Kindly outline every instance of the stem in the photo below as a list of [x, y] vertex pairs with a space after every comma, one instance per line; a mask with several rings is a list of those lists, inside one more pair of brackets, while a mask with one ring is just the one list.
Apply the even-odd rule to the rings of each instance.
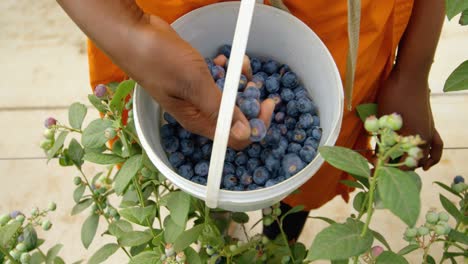
[[275, 219], [280, 229], [281, 234], [285, 244], [288, 249], [290, 257], [291, 257], [292, 263], [295, 263], [295, 260], [293, 254], [289, 245], [289, 243], [286, 235], [283, 229], [282, 225], [282, 221], [279, 221], [277, 217], [274, 217], [277, 219]]
[[15, 264], [20, 263], [16, 261], [3, 247], [0, 247], [0, 252], [8, 258], [11, 262]]
[[154, 192], [156, 203], [158, 210], [158, 212], [157, 217], [160, 228], [162, 229], [163, 227], [161, 219], [160, 210], [161, 206], [160, 208], [159, 191], [159, 186], [155, 184], [153, 184], [155, 188]]
[[390, 163], [386, 163], [385, 166], [390, 167], [400, 167], [405, 165], [405, 163], [403, 162], [399, 163], [393, 163], [395, 164]]
[[246, 230], [245, 224], [241, 224], [241, 226], [243, 230], [245, 236], [247, 240], [247, 242], [250, 242], [250, 239]]
[[[137, 191], [138, 196], [141, 207], [144, 208], [145, 206], [143, 195], [139, 185], [135, 176], [133, 179], [133, 184], [135, 187], [135, 188]], [[148, 225], [153, 236], [154, 237], [158, 235], [154, 232], [154, 231], [151, 223], [148, 217], [145, 217], [145, 219]]]
[[[365, 211], [365, 208], [367, 207], [363, 206], [362, 206], [357, 218], [359, 220], [361, 219]], [[365, 200], [364, 199], [363, 204], [366, 204], [367, 203], [369, 199], [369, 195], [366, 195]]]
[[427, 263], [427, 259], [430, 247], [434, 242], [435, 237], [435, 235], [436, 237], [435, 232], [431, 237], [429, 241], [428, 242], [427, 247], [426, 245], [423, 249], [424, 251], [423, 258], [423, 263]]
[[39, 248], [37, 248], [38, 252], [41, 254], [44, 259], [46, 259], [47, 258], [45, 253]]
[[372, 217], [373, 211], [373, 206], [374, 194], [378, 176], [378, 173], [380, 169], [383, 164], [383, 160], [379, 159], [373, 176], [371, 179], [369, 191], [369, 196], [367, 210], [367, 216], [366, 220], [365, 225], [361, 233], [361, 237], [365, 236]]
[[69, 127], [62, 125], [55, 125], [56, 128], [62, 128], [73, 132], [82, 133], [82, 130]]
[[359, 263], [358, 262], [359, 257], [358, 256], [354, 256], [353, 259], [353, 263], [355, 264]]

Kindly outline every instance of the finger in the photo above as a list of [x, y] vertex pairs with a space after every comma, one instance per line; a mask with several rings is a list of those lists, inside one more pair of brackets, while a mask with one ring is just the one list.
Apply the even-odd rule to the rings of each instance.
[[232, 123], [228, 145], [236, 150], [240, 150], [246, 147], [249, 143], [250, 131], [250, 127], [249, 122], [245, 116], [240, 110], [236, 105], [234, 111]]
[[265, 100], [261, 103], [259, 118], [258, 116], [258, 118], [262, 120], [265, 124], [267, 129], [269, 128], [272, 118], [273, 113], [275, 108], [275, 103], [273, 99], [269, 98]]
[[423, 168], [424, 170], [428, 170], [429, 169], [440, 161], [442, 155], [443, 149], [443, 141], [440, 136], [440, 135], [437, 130], [436, 130], [434, 134], [432, 143], [430, 151], [430, 157], [427, 162]]
[[248, 80], [252, 80], [252, 71], [249, 57], [246, 54], [244, 57], [242, 68], [242, 74], [244, 74], [247, 78]]
[[224, 67], [225, 67], [226, 64], [228, 60], [226, 56], [222, 54], [220, 55], [218, 55], [214, 60], [213, 58], [213, 63], [219, 66]]

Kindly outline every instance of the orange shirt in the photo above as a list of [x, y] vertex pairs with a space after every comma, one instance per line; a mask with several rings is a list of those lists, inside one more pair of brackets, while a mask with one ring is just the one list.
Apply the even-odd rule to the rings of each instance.
[[[410, 18], [413, 4], [413, 0], [388, 0], [384, 1], [366, 0], [361, 0], [361, 20], [360, 37], [353, 100], [353, 106], [374, 101], [381, 82], [386, 79], [391, 69], [395, 56], [397, 46]], [[290, 9], [291, 13], [308, 25], [321, 39], [329, 49], [337, 65], [343, 79], [345, 74], [347, 46], [347, 0], [335, 0], [331, 1], [321, 0], [308, 1], [304, 0], [284, 0], [285, 5]], [[325, 163], [317, 174], [301, 187], [301, 192], [284, 199], [292, 206], [302, 204], [308, 209], [313, 209], [319, 207], [339, 194], [347, 201], [350, 189], [339, 181], [350, 177]], [[168, 0], [164, 1], [142, 0], [137, 0], [138, 5], [146, 12], [160, 17], [169, 23], [194, 9], [217, 2], [226, 2], [222, 0]], [[100, 83], [108, 83], [114, 81], [121, 81], [127, 76], [107, 58], [90, 40], [88, 46], [90, 77], [92, 87]], [[342, 129], [336, 145], [352, 148], [366, 148], [368, 140], [361, 123], [354, 110], [350, 111], [344, 110]], [[264, 2], [269, 5], [269, 0]]]

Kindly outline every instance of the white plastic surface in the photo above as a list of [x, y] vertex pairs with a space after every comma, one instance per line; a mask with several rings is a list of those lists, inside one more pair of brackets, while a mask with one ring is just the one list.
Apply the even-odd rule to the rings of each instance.
[[[265, 5], [257, 4], [255, 8], [247, 49], [247, 53], [262, 58], [272, 58], [289, 65], [297, 74], [305, 87], [318, 106], [323, 133], [320, 145], [334, 145], [340, 131], [343, 109], [343, 90], [339, 73], [330, 53], [314, 32], [298, 19], [283, 11]], [[187, 41], [205, 57], [214, 57], [220, 45], [232, 43], [239, 6], [239, 2], [227, 2], [207, 6], [193, 11], [175, 21], [172, 25], [179, 35]], [[161, 145], [159, 128], [161, 124], [162, 108], [138, 85], [134, 95], [134, 119], [139, 138], [150, 159], [155, 165], [172, 183], [186, 192], [198, 198], [206, 200], [206, 187], [192, 182], [180, 176], [173, 170]], [[315, 159], [296, 175], [282, 182], [271, 187], [250, 191], [237, 191], [219, 190], [218, 207], [233, 211], [250, 211], [264, 208], [278, 202], [299, 187], [314, 175], [323, 163], [323, 158], [318, 155]]]

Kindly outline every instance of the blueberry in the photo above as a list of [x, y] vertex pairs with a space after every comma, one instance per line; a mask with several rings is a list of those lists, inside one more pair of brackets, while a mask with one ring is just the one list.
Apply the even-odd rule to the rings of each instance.
[[272, 150], [272, 156], [278, 159], [281, 159], [284, 155], [286, 152], [287, 148], [279, 146], [277, 147], [276, 148]]
[[286, 135], [287, 140], [291, 142], [294, 141], [294, 130], [289, 130]]
[[179, 139], [189, 139], [191, 137], [192, 133], [182, 127], [178, 127], [177, 130], [178, 135]]
[[260, 104], [258, 100], [251, 98], [247, 98], [243, 100], [239, 106], [240, 109], [245, 115], [249, 119], [258, 117], [260, 110]]
[[266, 140], [267, 145], [274, 146], [276, 146], [279, 142], [281, 138], [281, 131], [276, 127], [273, 126], [268, 129], [268, 130], [265, 137], [265, 142]]
[[295, 99], [297, 100], [301, 98], [308, 98], [309, 96], [307, 90], [305, 90], [305, 88], [301, 86], [296, 87], [293, 91], [295, 95]]
[[251, 173], [257, 168], [261, 165], [261, 161], [257, 158], [251, 158], [249, 159], [248, 159], [246, 167], [247, 167], [247, 171], [250, 173]]
[[160, 129], [161, 138], [165, 139], [166, 138], [170, 137], [174, 135], [174, 128], [169, 124], [164, 124]]
[[284, 123], [284, 121], [286, 114], [283, 112], [276, 112], [274, 115], [274, 121], [278, 124]]
[[230, 45], [224, 44], [226, 45], [221, 46], [218, 51], [218, 53], [222, 54], [228, 58], [230, 57], [231, 50], [232, 46]]
[[226, 174], [228, 175], [223, 176], [222, 182], [224, 187], [227, 188], [231, 188], [237, 185], [238, 181], [237, 177], [236, 176], [231, 174]]
[[312, 137], [318, 141], [320, 141], [320, 140], [322, 136], [322, 132], [321, 128], [317, 127], [314, 127], [313, 131], [312, 129]]
[[171, 153], [169, 157], [170, 164], [174, 167], [176, 167], [176, 168], [182, 165], [185, 161], [185, 156], [180, 152], [173, 152], [175, 153]]
[[263, 79], [263, 83], [266, 79], [270, 75], [265, 72], [261, 71], [257, 73], [252, 77], [255, 79], [257, 75], [257, 78], [259, 78]]
[[225, 82], [225, 78], [224, 77], [222, 78], [218, 78], [220, 79], [216, 80], [216, 84], [221, 91], [225, 90], [224, 89]]
[[275, 93], [279, 91], [280, 87], [280, 83], [277, 78], [273, 76], [269, 76], [265, 81], [265, 86], [266, 90], [270, 93]]
[[227, 148], [225, 156], [225, 161], [233, 163], [235, 160], [237, 152], [231, 148]]
[[453, 182], [454, 184], [463, 183], [465, 182], [465, 180], [462, 176], [458, 175], [455, 177], [454, 176]]
[[236, 166], [235, 175], [239, 178], [245, 173], [247, 173], [247, 168], [244, 166], [238, 166], [237, 168]]
[[252, 142], [258, 142], [262, 140], [265, 137], [266, 133], [266, 126], [262, 119], [253, 118], [255, 119], [251, 119], [249, 122], [251, 128], [251, 132], [250, 139]]
[[49, 127], [56, 125], [57, 121], [55, 118], [51, 117], [47, 118], [44, 122], [44, 126], [47, 128], [51, 128]]
[[272, 155], [272, 150], [269, 148], [265, 148], [264, 150], [263, 148], [260, 158], [262, 162], [265, 162], [266, 158], [271, 155]]
[[195, 176], [190, 179], [193, 182], [197, 183], [201, 185], [206, 185], [207, 183], [207, 179], [204, 177], [199, 176]]
[[162, 141], [163, 149], [168, 153], [174, 153], [179, 147], [179, 139], [173, 136], [169, 136], [171, 137], [164, 138], [163, 143]]
[[287, 148], [289, 144], [289, 142], [286, 137], [282, 136], [279, 142], [279, 147], [281, 147], [285, 149], [287, 149]]
[[237, 93], [236, 101], [236, 105], [240, 106], [246, 98], [244, 95], [244, 93], [240, 92]]
[[284, 64], [280, 67], [279, 72], [280, 76], [282, 76], [286, 73], [291, 71], [290, 67], [286, 64]]
[[257, 158], [259, 157], [262, 150], [262, 148], [259, 143], [254, 143], [250, 145], [249, 146], [247, 149], [247, 154], [252, 158]]
[[171, 115], [167, 112], [164, 112], [163, 117], [166, 122], [172, 125], [177, 125], [178, 123], [176, 119]]
[[186, 164], [181, 165], [178, 169], [178, 174], [187, 179], [190, 179], [194, 174], [193, 169], [191, 164], [186, 163]]
[[269, 178], [269, 171], [264, 167], [259, 167], [254, 171], [253, 176], [253, 181], [258, 185], [264, 185], [265, 183]]
[[275, 103], [275, 110], [279, 111], [280, 106], [282, 106], [282, 101], [281, 96], [277, 93], [273, 93], [268, 96], [268, 98], [272, 99]]
[[208, 67], [208, 69], [211, 69], [214, 65], [213, 60], [209, 58], [205, 58], [205, 61]]
[[300, 151], [299, 154], [301, 158], [304, 162], [309, 163], [314, 159], [316, 155], [316, 151], [313, 147], [309, 145], [305, 145]]
[[297, 76], [294, 72], [287, 72], [282, 76], [281, 81], [282, 85], [287, 88], [293, 89], [293, 88], [297, 87], [297, 86], [299, 82]]
[[297, 100], [297, 109], [302, 113], [310, 113], [314, 114], [316, 109], [314, 104], [311, 100], [306, 97], [302, 97]]
[[243, 185], [247, 186], [251, 184], [252, 184], [253, 181], [252, 176], [247, 173], [245, 173], [240, 176], [240, 183]]
[[19, 215], [24, 215], [19, 211], [15, 210], [11, 212], [10, 215], [11, 218], [14, 219]]
[[300, 144], [293, 142], [289, 144], [287, 149], [287, 153], [290, 153], [299, 154], [299, 153], [302, 148], [302, 146]]
[[241, 75], [240, 78], [238, 87], [238, 91], [240, 91], [244, 90], [244, 89], [246, 86], [248, 81], [245, 75]]
[[107, 93], [107, 87], [103, 84], [99, 84], [95, 87], [94, 91], [94, 95], [97, 97], [104, 97]]
[[260, 90], [258, 88], [250, 86], [246, 88], [243, 94], [244, 98], [252, 98], [258, 100], [260, 99]]
[[223, 171], [223, 175], [231, 174], [235, 174], [236, 170], [236, 168], [232, 163], [226, 162], [224, 164]]
[[261, 70], [262, 68], [262, 63], [258, 58], [252, 57], [254, 58], [250, 58], [251, 69], [252, 69], [253, 74], [255, 74]]
[[277, 126], [280, 131], [282, 136], [285, 136], [287, 134], [288, 130], [287, 126], [284, 124], [278, 124]]
[[297, 124], [297, 127], [302, 129], [306, 129], [310, 128], [313, 124], [313, 116], [309, 113], [303, 113], [299, 118], [299, 120]]
[[287, 107], [287, 113], [289, 116], [296, 117], [300, 114], [298, 106], [299, 106], [298, 102], [296, 100], [292, 100], [288, 102]]
[[235, 191], [243, 191], [245, 190], [244, 186], [243, 186], [239, 184], [232, 187], [228, 189], [230, 190]]
[[260, 189], [263, 187], [256, 185], [258, 184], [253, 183], [247, 186], [247, 190], [255, 190]]
[[190, 158], [191, 158], [192, 161], [196, 163], [197, 162], [198, 162], [203, 159], [203, 154], [200, 148], [195, 148], [193, 153]]
[[254, 82], [256, 86], [256, 88], [261, 89], [262, 89], [265, 81], [268, 76], [262, 72], [257, 72], [259, 73], [254, 74], [252, 78], [252, 82]]
[[281, 93], [281, 97], [283, 101], [288, 102], [292, 100], [294, 100], [295, 96], [295, 94], [291, 89], [285, 88], [283, 89], [282, 89]]
[[280, 165], [280, 161], [277, 159], [272, 155], [268, 157], [267, 157], [265, 161], [265, 168], [267, 168], [270, 172], [274, 173], [279, 169]]
[[313, 147], [315, 149], [317, 149], [319, 145], [319, 142], [315, 139], [312, 137], [308, 137], [304, 142], [304, 146], [308, 146], [306, 145]]
[[182, 153], [186, 156], [189, 156], [193, 154], [195, 146], [192, 140], [188, 139], [184, 139], [180, 141], [180, 149]]
[[243, 152], [238, 152], [235, 159], [235, 163], [237, 166], [241, 166], [246, 164], [248, 159], [248, 156]]
[[320, 118], [316, 115], [314, 115], [313, 118], [313, 126], [320, 126]]
[[301, 129], [298, 128], [293, 131], [293, 141], [300, 143], [304, 142], [307, 136], [305, 130]]
[[270, 75], [271, 75], [277, 72], [279, 68], [280, 65], [276, 61], [272, 60], [269, 60], [263, 64], [262, 69], [264, 72]]
[[270, 179], [265, 183], [265, 187], [270, 187], [277, 184], [278, 183], [276, 179]]
[[304, 163], [298, 155], [293, 153], [291, 153], [285, 155], [282, 161], [282, 165], [283, 171], [287, 174], [293, 175], [304, 168], [305, 164]]
[[212, 143], [208, 143], [204, 145], [201, 148], [202, 153], [204, 158], [210, 158], [212, 150]]
[[295, 118], [291, 116], [286, 116], [284, 122], [284, 123], [287, 128], [287, 129], [291, 130], [295, 128], [296, 126], [296, 122], [297, 122]]
[[209, 162], [207, 161], [199, 161], [195, 166], [194, 171], [196, 175], [201, 176], [207, 176], [208, 174], [209, 166]]
[[211, 142], [211, 140], [210, 139], [203, 136], [197, 135], [195, 139], [198, 145], [201, 146], [205, 145], [206, 144]]
[[225, 69], [223, 67], [216, 65], [211, 68], [211, 74], [214, 80], [218, 80], [218, 79], [226, 77], [225, 76]]

